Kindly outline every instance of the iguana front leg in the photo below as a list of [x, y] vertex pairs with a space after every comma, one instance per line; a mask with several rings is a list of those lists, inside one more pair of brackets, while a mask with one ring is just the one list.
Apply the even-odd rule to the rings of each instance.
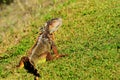
[[54, 42], [53, 41], [51, 46], [53, 53], [54, 53], [56, 58], [68, 56], [67, 54], [59, 54], [56, 46]]

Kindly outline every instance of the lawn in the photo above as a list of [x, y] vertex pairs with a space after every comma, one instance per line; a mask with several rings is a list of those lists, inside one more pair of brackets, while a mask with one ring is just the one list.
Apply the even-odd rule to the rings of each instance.
[[36, 66], [39, 71], [41, 75], [40, 80], [120, 80], [120, 1], [118, 0], [49, 0], [39, 0], [34, 6], [27, 8], [26, 7], [27, 11], [21, 10], [21, 11], [16, 7], [13, 8], [13, 5], [18, 6], [14, 4], [14, 3], [1, 12], [0, 15], [3, 20], [1, 20], [0, 39], [0, 64], [1, 62], [0, 69], [0, 80], [32, 80], [34, 79], [33, 75], [26, 72], [26, 70], [22, 69], [16, 69], [15, 67], [19, 62], [21, 57], [27, 54], [27, 52], [34, 43], [38, 35], [39, 29], [47, 20], [57, 17], [59, 17], [63, 19], [63, 24], [55, 34], [55, 40], [58, 50], [60, 54], [66, 54], [70, 55], [68, 57], [60, 58], [60, 59], [48, 62], [40, 63]]

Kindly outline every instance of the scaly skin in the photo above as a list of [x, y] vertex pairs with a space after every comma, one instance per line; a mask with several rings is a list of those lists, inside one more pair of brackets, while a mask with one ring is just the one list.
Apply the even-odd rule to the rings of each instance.
[[[40, 33], [38, 38], [37, 39], [35, 43], [28, 53], [28, 54], [27, 56], [23, 56], [20, 61], [19, 63], [20, 64], [16, 66], [20, 68], [24, 67], [29, 73], [31, 73], [35, 75], [35, 80], [38, 80], [38, 77], [40, 77], [40, 73], [39, 75], [37, 68], [36, 70], [35, 66], [39, 60], [39, 59], [44, 58], [46, 58], [47, 61], [54, 60], [52, 59], [57, 59], [57, 58], [66, 56], [68, 55], [59, 55], [57, 48], [54, 42], [54, 32], [58, 30], [58, 29], [62, 24], [62, 19], [60, 18], [57, 18], [53, 19], [47, 22], [44, 27], [41, 31], [41, 33]], [[51, 54], [51, 50], [52, 50], [55, 56], [53, 57]]]

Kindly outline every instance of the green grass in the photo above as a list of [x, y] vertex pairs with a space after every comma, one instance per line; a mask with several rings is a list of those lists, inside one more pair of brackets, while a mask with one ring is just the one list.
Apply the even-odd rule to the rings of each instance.
[[[8, 45], [6, 51], [1, 54], [0, 55], [0, 64], [1, 62], [0, 69], [0, 80], [33, 80], [34, 77], [23, 69], [17, 69], [13, 67], [18, 64], [21, 57], [26, 54], [30, 47], [32, 46], [39, 31], [39, 27], [41, 26], [48, 20], [55, 17], [61, 17], [63, 20], [63, 24], [62, 26], [55, 35], [56, 39], [55, 41], [58, 48], [60, 54], [68, 54], [69, 56], [67, 57], [52, 61], [43, 63], [37, 65], [37, 67], [41, 76], [40, 80], [120, 80], [120, 5], [120, 1], [118, 0], [67, 0], [61, 1], [56, 0], [52, 1], [39, 1], [38, 5], [42, 4], [42, 7], [38, 6], [37, 7], [34, 12], [31, 12], [32, 19], [31, 17], [28, 22], [30, 22], [29, 25], [23, 26], [21, 26], [23, 30], [25, 26], [26, 33], [22, 32], [18, 29], [11, 28], [6, 31], [10, 33], [10, 36], [14, 36], [15, 35], [20, 36], [20, 38], [19, 42], [14, 45]], [[4, 45], [3, 44], [1, 36], [0, 38], [0, 44]], [[9, 38], [13, 41], [14, 43], [14, 39], [11, 37]], [[20, 15], [17, 17], [21, 17]], [[5, 30], [4, 27], [3, 30]]]

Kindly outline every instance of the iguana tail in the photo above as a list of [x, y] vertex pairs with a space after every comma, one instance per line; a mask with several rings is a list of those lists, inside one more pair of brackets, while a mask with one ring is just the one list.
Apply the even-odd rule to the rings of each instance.
[[[24, 67], [28, 72], [29, 73], [33, 74], [35, 77], [36, 78], [37, 76], [37, 78], [40, 77], [40, 73], [39, 75], [38, 71], [32, 63], [27, 56], [25, 56], [20, 59], [23, 60], [24, 66]], [[36, 80], [37, 79], [35, 79], [35, 80]]]

